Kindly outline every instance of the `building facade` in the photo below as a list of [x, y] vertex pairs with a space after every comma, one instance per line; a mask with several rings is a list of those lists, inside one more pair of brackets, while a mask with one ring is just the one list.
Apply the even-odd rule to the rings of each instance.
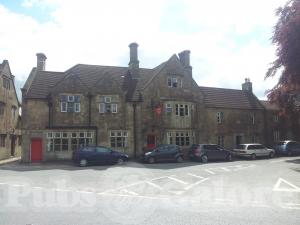
[[237, 90], [203, 87], [199, 87], [193, 78], [190, 62], [190, 51], [186, 50], [177, 55], [173, 55], [165, 62], [152, 69], [139, 68], [138, 46], [135, 42], [129, 45], [130, 52], [128, 67], [103, 66], [78, 64], [64, 72], [45, 71], [46, 57], [43, 53], [37, 53], [37, 67], [33, 68], [22, 90], [22, 121], [23, 149], [22, 158], [24, 162], [70, 159], [74, 150], [83, 145], [105, 145], [127, 153], [132, 157], [138, 157], [142, 152], [164, 143], [181, 145], [186, 150], [194, 143], [218, 143], [227, 148], [231, 148], [236, 144], [246, 142], [266, 142], [265, 108], [252, 92], [252, 84], [248, 78], [243, 85], [241, 90]]
[[19, 114], [20, 104], [18, 100], [14, 83], [14, 77], [11, 72], [8, 60], [4, 60], [0, 66], [0, 160], [8, 158], [12, 156], [21, 156], [21, 140], [22, 142], [20, 127], [20, 118]]

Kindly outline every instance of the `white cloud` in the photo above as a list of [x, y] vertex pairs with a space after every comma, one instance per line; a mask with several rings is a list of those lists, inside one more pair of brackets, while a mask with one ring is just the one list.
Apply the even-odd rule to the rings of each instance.
[[[254, 90], [258, 93], [263, 93], [265, 89], [271, 88], [275, 81], [268, 79], [266, 83], [263, 78], [269, 64], [274, 58], [274, 48], [269, 41], [273, 27], [277, 19], [274, 15], [274, 10], [285, 2], [285, 0], [244, 1], [234, 0], [221, 1], [189, 0], [157, 0], [147, 1], [135, 0], [121, 1], [113, 0], [107, 1], [101, 0], [97, 1], [89, 0], [81, 1], [61, 0], [25, 0], [22, 6], [36, 8], [49, 6], [51, 10], [50, 21], [43, 23], [31, 17], [15, 13], [0, 5], [0, 60], [5, 59], [9, 60], [13, 73], [20, 79], [26, 79], [32, 67], [36, 65], [35, 52], [44, 52], [48, 58], [46, 66], [48, 70], [63, 71], [78, 63], [127, 66], [128, 57], [128, 44], [133, 41], [137, 41], [140, 45], [139, 52], [141, 67], [154, 67], [174, 54], [186, 49], [191, 49], [191, 60], [195, 78], [199, 85], [239, 88], [247, 75], [253, 82]], [[263, 31], [266, 36], [255, 36], [255, 32]]]

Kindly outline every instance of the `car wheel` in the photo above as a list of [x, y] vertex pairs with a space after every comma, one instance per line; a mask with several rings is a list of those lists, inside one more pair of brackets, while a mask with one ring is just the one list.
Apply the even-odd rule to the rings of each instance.
[[270, 152], [269, 157], [272, 158], [274, 157], [274, 152]]
[[201, 160], [203, 163], [207, 163], [208, 161], [208, 157], [205, 155], [204, 154], [201, 158]]
[[177, 163], [178, 162], [179, 163], [183, 162], [183, 157], [179, 156], [176, 158]]
[[148, 160], [148, 163], [152, 164], [155, 163], [155, 159], [152, 157], [151, 156]]
[[290, 151], [288, 151], [287, 154], [287, 156], [292, 156], [292, 152]]
[[124, 164], [125, 160], [122, 158], [118, 158], [117, 160], [117, 164], [121, 165]]
[[256, 159], [256, 154], [251, 154], [251, 159], [254, 160]]
[[226, 158], [227, 158], [228, 161], [232, 161], [232, 155], [230, 154], [228, 154]]
[[88, 162], [86, 159], [81, 159], [79, 163], [80, 166], [83, 167], [87, 166]]

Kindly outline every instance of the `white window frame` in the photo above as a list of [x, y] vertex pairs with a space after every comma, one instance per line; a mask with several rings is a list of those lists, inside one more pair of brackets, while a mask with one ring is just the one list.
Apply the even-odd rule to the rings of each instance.
[[74, 112], [80, 112], [80, 103], [74, 103]]
[[117, 104], [115, 103], [111, 103], [111, 113], [117, 113]]
[[107, 103], [111, 103], [111, 97], [109, 96], [105, 96], [104, 98], [104, 102]]
[[172, 104], [170, 103], [166, 103], [165, 106], [167, 114], [168, 113], [172, 113]]
[[61, 112], [67, 112], [67, 102], [61, 102]]
[[[115, 148], [124, 148], [128, 147], [128, 131], [126, 130], [111, 130], [109, 134], [110, 134], [109, 137], [110, 147]], [[118, 146], [117, 144], [118, 142], [117, 138], [121, 138], [122, 146]], [[115, 146], [112, 146], [112, 142], [114, 142]], [[114, 141], [111, 140], [114, 139]]]
[[99, 103], [99, 113], [104, 114], [105, 112], [105, 103]]
[[74, 102], [75, 100], [75, 96], [73, 95], [68, 95], [67, 97], [67, 101], [70, 102]]
[[217, 112], [217, 122], [218, 124], [222, 124], [223, 123], [223, 119], [224, 115], [223, 112]]

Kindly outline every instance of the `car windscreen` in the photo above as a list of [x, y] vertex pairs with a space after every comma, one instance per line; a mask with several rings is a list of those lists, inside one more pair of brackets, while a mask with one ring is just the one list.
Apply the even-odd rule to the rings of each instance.
[[285, 144], [286, 143], [282, 141], [280, 142], [276, 142], [275, 144], [276, 146], [280, 146]]
[[236, 149], [245, 149], [245, 145], [238, 145], [237, 144]]

